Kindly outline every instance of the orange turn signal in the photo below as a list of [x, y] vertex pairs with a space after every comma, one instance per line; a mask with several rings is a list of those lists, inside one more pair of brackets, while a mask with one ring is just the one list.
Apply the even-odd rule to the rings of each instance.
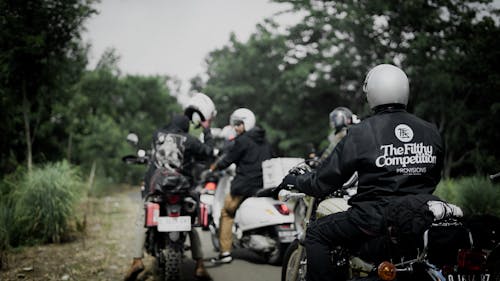
[[389, 262], [385, 261], [378, 265], [378, 267], [377, 272], [380, 279], [386, 281], [390, 281], [395, 280], [396, 276], [396, 269], [395, 265]]

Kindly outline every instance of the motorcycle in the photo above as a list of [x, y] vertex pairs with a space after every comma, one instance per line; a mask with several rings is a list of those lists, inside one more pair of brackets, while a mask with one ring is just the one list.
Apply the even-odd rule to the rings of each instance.
[[[294, 214], [290, 211], [291, 207], [287, 204], [273, 198], [272, 188], [267, 188], [269, 184], [265, 177], [264, 185], [266, 188], [261, 189], [255, 196], [245, 199], [238, 208], [236, 212], [232, 231], [233, 235], [233, 247], [237, 249], [249, 249], [257, 253], [270, 264], [280, 264], [284, 254], [289, 245], [295, 238], [296, 234]], [[213, 213], [213, 220], [210, 229], [213, 245], [215, 250], [219, 250], [219, 224], [220, 214], [224, 201], [224, 197], [229, 191], [229, 181], [224, 188], [218, 188], [215, 198]], [[279, 163], [275, 161], [263, 163], [263, 168], [266, 164]], [[281, 173], [277, 178], [283, 175]]]
[[[185, 176], [174, 170], [164, 167], [158, 167], [153, 174], [144, 200], [145, 204], [145, 220], [144, 225], [147, 229], [146, 234], [145, 248], [148, 253], [156, 258], [156, 268], [160, 276], [161, 280], [180, 280], [180, 270], [183, 259], [185, 248], [184, 244], [193, 227], [199, 225], [199, 207], [197, 194], [192, 190], [191, 185]], [[123, 162], [130, 164], [145, 164], [152, 163], [154, 157], [152, 153], [139, 149], [137, 155], [129, 155], [122, 158]], [[136, 145], [139, 138], [134, 134], [130, 134], [127, 138], [128, 141]]]
[[[421, 237], [417, 237], [418, 244], [400, 242], [395, 236], [388, 235], [362, 243], [356, 248], [335, 247], [331, 251], [331, 257], [336, 263], [331, 265], [344, 273], [344, 280], [357, 281], [396, 280], [479, 281], [499, 280], [498, 273], [494, 273], [494, 269], [498, 264], [496, 255], [490, 254], [495, 251], [474, 247], [473, 235], [460, 219], [461, 210], [452, 204], [442, 203], [436, 203], [447, 211], [442, 216], [435, 213], [436, 219], [425, 231]], [[344, 187], [324, 200], [311, 197], [306, 198], [305, 194], [287, 190], [280, 190], [279, 195], [280, 200], [287, 202], [291, 200], [297, 200], [302, 203], [296, 205], [303, 207], [296, 210], [304, 213], [303, 229], [285, 253], [281, 277], [282, 281], [306, 281], [307, 267], [307, 258], [305, 248], [303, 244], [307, 227], [311, 221], [330, 214], [347, 210], [349, 206], [347, 201], [351, 194], [347, 190], [352, 186], [344, 185]]]

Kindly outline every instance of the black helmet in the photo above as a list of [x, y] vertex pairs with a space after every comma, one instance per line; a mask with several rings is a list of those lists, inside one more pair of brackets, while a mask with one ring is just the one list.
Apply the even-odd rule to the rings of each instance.
[[337, 107], [331, 112], [329, 116], [330, 124], [331, 128], [335, 130], [335, 133], [339, 131], [343, 128], [347, 127], [353, 123], [353, 116], [352, 111], [345, 107]]

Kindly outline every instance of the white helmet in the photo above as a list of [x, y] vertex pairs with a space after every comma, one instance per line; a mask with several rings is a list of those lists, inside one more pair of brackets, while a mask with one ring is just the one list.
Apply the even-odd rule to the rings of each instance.
[[216, 116], [217, 110], [216, 112], [215, 106], [211, 98], [206, 95], [202, 93], [196, 93], [188, 102], [184, 112], [187, 117], [194, 123], [197, 124], [201, 121], [209, 120]]
[[385, 104], [390, 104], [394, 103], [407, 105], [409, 94], [409, 83], [408, 78], [404, 72], [399, 68], [393, 65], [387, 64], [380, 64], [369, 71], [364, 81], [363, 90], [366, 94], [369, 105], [372, 109], [377, 106]]
[[240, 109], [237, 109], [231, 114], [230, 119], [230, 123], [231, 125], [235, 125], [239, 122], [243, 122], [245, 126], [245, 130], [248, 131], [254, 128], [256, 120], [254, 113], [250, 110], [246, 108], [238, 108]]

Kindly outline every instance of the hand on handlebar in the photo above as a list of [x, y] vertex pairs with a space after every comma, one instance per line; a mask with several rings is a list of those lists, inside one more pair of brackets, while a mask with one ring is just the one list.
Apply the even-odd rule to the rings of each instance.
[[278, 187], [281, 189], [285, 189], [289, 190], [294, 188], [296, 186], [296, 182], [297, 176], [293, 174], [288, 174], [288, 175], [284, 177], [282, 181]]

